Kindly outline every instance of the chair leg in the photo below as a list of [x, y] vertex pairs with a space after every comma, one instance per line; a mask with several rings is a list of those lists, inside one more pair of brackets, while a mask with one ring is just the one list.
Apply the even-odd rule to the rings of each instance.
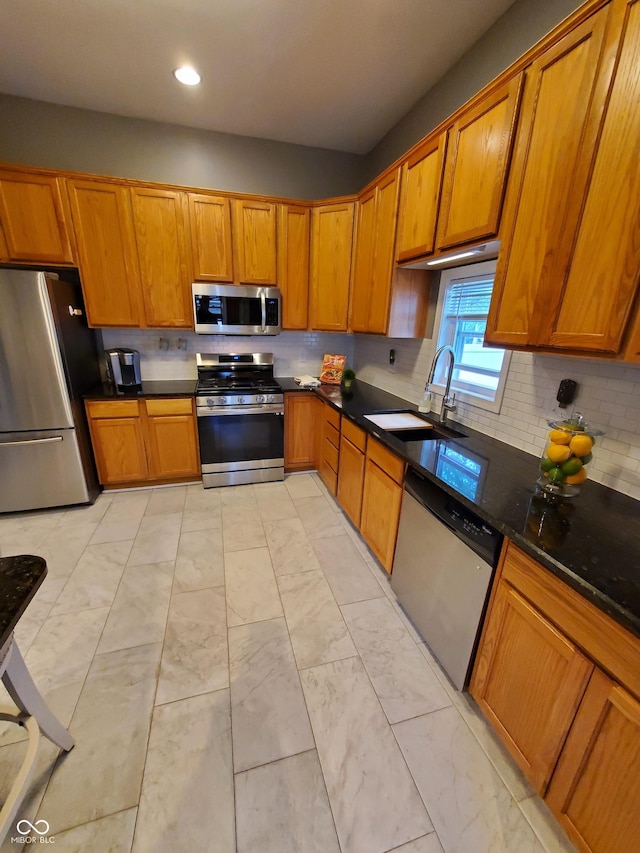
[[68, 751], [73, 748], [74, 744], [73, 738], [52, 713], [44, 701], [28, 671], [27, 667], [14, 639], [10, 646], [1, 678], [11, 698], [21, 712], [33, 716], [37, 722], [42, 734], [63, 750]]

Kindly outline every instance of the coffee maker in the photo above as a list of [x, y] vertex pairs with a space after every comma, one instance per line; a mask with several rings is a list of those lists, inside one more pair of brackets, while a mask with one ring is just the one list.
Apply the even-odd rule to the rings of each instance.
[[109, 377], [118, 390], [124, 390], [136, 388], [141, 386], [140, 363], [140, 355], [138, 351], [130, 348], [115, 348], [106, 351], [107, 359], [107, 369]]

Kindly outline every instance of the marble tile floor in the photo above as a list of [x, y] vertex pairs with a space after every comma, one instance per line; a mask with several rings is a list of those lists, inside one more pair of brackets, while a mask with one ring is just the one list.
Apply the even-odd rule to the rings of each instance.
[[[41, 744], [35, 775], [19, 817], [47, 821], [58, 853], [179, 853], [186, 850], [249, 853], [500, 853], [559, 853], [574, 850], [483, 720], [470, 697], [455, 691], [397, 604], [386, 575], [315, 473], [288, 476], [283, 483], [204, 490], [199, 484], [102, 494], [93, 507], [0, 516], [0, 556], [32, 552], [46, 557], [50, 573], [17, 628], [16, 637], [42, 693], [77, 741], [74, 749], [64, 757], [46, 740]], [[0, 804], [24, 752], [25, 742], [16, 726], [0, 728]], [[10, 833], [0, 851], [18, 849]]]

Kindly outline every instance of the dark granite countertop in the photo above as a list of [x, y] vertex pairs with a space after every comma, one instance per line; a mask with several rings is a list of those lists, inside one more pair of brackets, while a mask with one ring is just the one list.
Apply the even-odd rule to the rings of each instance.
[[[554, 504], [537, 494], [535, 486], [538, 475], [538, 458], [467, 427], [451, 422], [465, 437], [452, 439], [404, 442], [386, 433], [364, 418], [366, 414], [397, 409], [417, 411], [416, 405], [379, 389], [356, 380], [351, 393], [345, 395], [339, 387], [321, 386], [315, 392], [377, 438], [416, 470], [435, 482], [503, 533], [557, 576], [633, 633], [640, 637], [640, 502], [595, 482], [584, 482], [577, 497]], [[302, 390], [291, 380], [292, 388], [279, 379], [285, 390]]]
[[44, 580], [47, 573], [46, 561], [42, 557], [26, 555], [8, 557], [0, 558], [0, 651], [4, 646], [35, 593]]
[[96, 386], [82, 396], [86, 399], [93, 400], [134, 398], [139, 397], [176, 397], [193, 396], [195, 393], [196, 379], [187, 380], [157, 380], [143, 381], [140, 386], [122, 391], [118, 390], [112, 383], [106, 383]]

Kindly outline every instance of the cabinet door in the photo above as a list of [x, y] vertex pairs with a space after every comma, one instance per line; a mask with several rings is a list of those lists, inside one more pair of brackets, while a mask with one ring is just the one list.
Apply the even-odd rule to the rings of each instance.
[[391, 573], [396, 542], [403, 488], [395, 482], [368, 457], [366, 461], [360, 529], [363, 537], [384, 568]]
[[337, 498], [346, 513], [356, 527], [360, 526], [364, 479], [365, 463], [365, 454], [342, 434], [340, 445], [339, 470]]
[[600, 670], [595, 670], [568, 737], [547, 793], [546, 801], [579, 850], [594, 853], [636, 853], [639, 845], [640, 829], [640, 703], [626, 691], [606, 677]]
[[438, 247], [444, 249], [463, 243], [479, 240], [497, 235], [514, 135], [518, 103], [522, 86], [522, 73], [491, 93], [459, 119], [449, 132], [442, 196], [438, 221]]
[[66, 181], [76, 238], [80, 273], [89, 325], [101, 327], [139, 327], [142, 317], [139, 272], [129, 188], [114, 183], [98, 181], [73, 179]]
[[298, 330], [307, 329], [308, 325], [310, 234], [311, 213], [309, 208], [280, 204], [278, 208], [278, 284], [281, 290], [283, 308], [282, 329]]
[[131, 193], [146, 325], [153, 327], [193, 327], [193, 312], [191, 306], [191, 293], [192, 267], [186, 229], [187, 216], [186, 199], [183, 193], [150, 188], [132, 188]]
[[65, 220], [60, 180], [49, 176], [2, 170], [0, 174], [0, 217], [7, 249], [6, 260], [59, 263], [72, 263], [73, 257]]
[[310, 324], [312, 329], [332, 331], [346, 331], [348, 323], [348, 307], [351, 272], [354, 214], [354, 202], [326, 205], [314, 208], [312, 217], [311, 268], [311, 313]]
[[285, 395], [285, 467], [286, 471], [301, 470], [307, 470], [315, 467], [316, 449], [317, 442], [316, 433], [318, 427], [317, 420], [316, 398], [313, 393], [293, 392]]
[[398, 233], [396, 245], [396, 259], [401, 262], [434, 252], [437, 216], [442, 182], [443, 161], [446, 144], [446, 134], [441, 134], [424, 143], [408, 160], [403, 167], [401, 208], [398, 223]]
[[276, 205], [268, 202], [234, 199], [233, 204], [233, 233], [235, 280], [242, 283], [261, 285], [275, 285], [277, 280], [276, 235], [277, 228], [276, 219]]
[[233, 282], [232, 244], [231, 233], [231, 207], [229, 198], [215, 195], [188, 193], [189, 219], [195, 280]]
[[146, 458], [141, 417], [126, 417], [122, 418], [90, 419], [89, 422], [95, 458], [100, 482], [105, 485], [146, 480], [149, 472]]
[[357, 222], [355, 238], [353, 281], [351, 303], [351, 329], [355, 332], [369, 332], [369, 308], [372, 295], [376, 223], [376, 209], [377, 189], [374, 188], [360, 198], [357, 207]]
[[508, 584], [501, 580], [496, 593], [474, 670], [470, 691], [518, 764], [540, 794], [544, 794], [561, 749], [593, 669], [593, 664], [536, 609]]
[[611, 9], [609, 5], [597, 12], [544, 53], [527, 71], [520, 123], [505, 205], [502, 229], [502, 242], [485, 336], [486, 342], [525, 346], [537, 343], [538, 329], [547, 328], [553, 319], [550, 293], [560, 285], [567, 265], [568, 247], [559, 241], [563, 225], [575, 228], [611, 74], [611, 61], [601, 64], [600, 60]]
[[[176, 478], [201, 475], [196, 434], [195, 414], [193, 410], [193, 401], [188, 399], [146, 401], [147, 407], [146, 429], [150, 463], [150, 476], [157, 478]], [[155, 411], [165, 411], [173, 413], [156, 415], [152, 414], [154, 408], [148, 404], [155, 404]]]
[[540, 329], [539, 342], [554, 347], [615, 353], [619, 351], [638, 285], [640, 265], [640, 170], [638, 166], [638, 141], [640, 137], [640, 76], [637, 71], [640, 52], [640, 4], [628, 4], [624, 38], [607, 106], [593, 171], [564, 287], [555, 288], [549, 301], [549, 322]]

